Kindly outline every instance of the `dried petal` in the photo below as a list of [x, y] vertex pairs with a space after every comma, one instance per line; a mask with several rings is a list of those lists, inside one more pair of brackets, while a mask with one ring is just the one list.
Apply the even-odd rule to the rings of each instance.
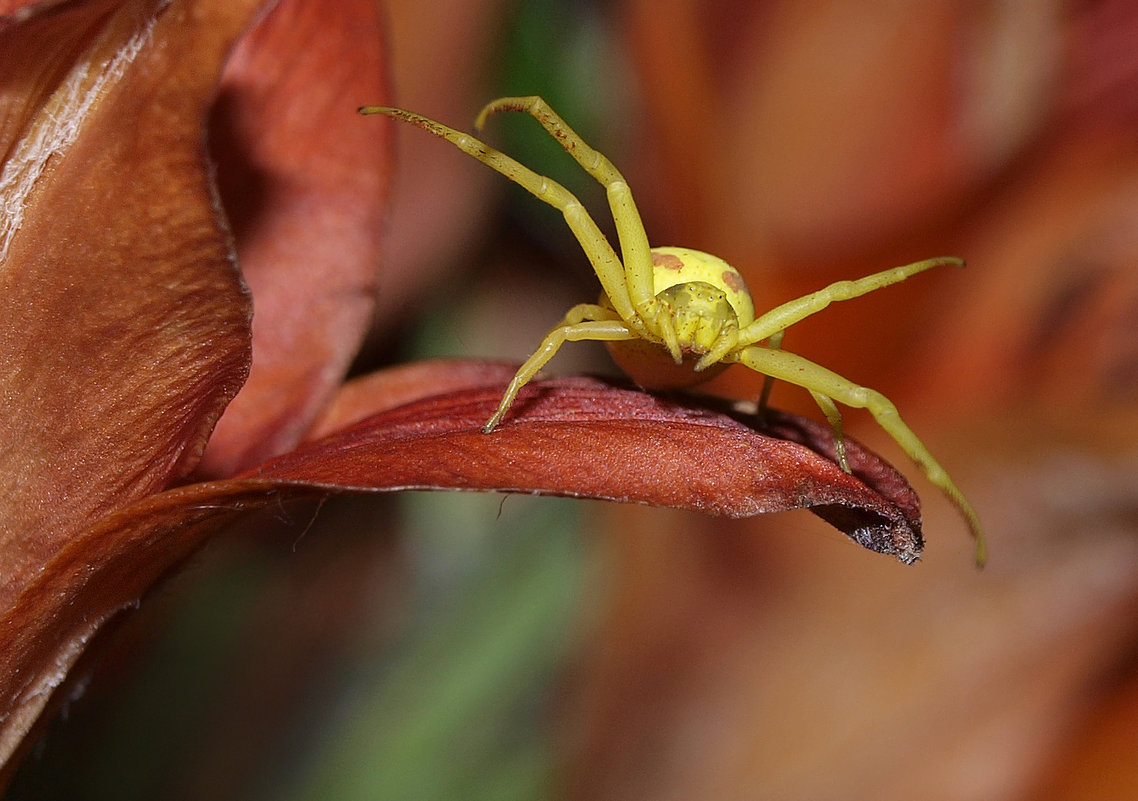
[[[243, 382], [249, 358], [249, 306], [214, 201], [201, 129], [226, 51], [257, 5], [249, 0], [238, 3], [176, 3], [159, 13], [160, 3], [131, 2], [103, 16], [48, 11], [0, 31], [0, 53], [17, 41], [19, 51], [44, 54], [51, 67], [12, 72], [1, 78], [17, 92], [9, 101], [23, 120], [5, 161], [0, 201], [5, 211], [0, 236], [0, 386], [6, 412], [0, 419], [0, 576], [0, 598], [7, 601], [25, 577], [75, 532], [114, 508], [162, 488], [193, 466], [218, 415]], [[55, 43], [64, 21], [79, 26], [67, 64], [61, 63]]]
[[[287, 499], [339, 492], [420, 489], [494, 490], [596, 498], [663, 505], [737, 517], [808, 506], [868, 547], [911, 561], [920, 553], [919, 508], [911, 489], [895, 471], [852, 441], [847, 454], [860, 475], [888, 498], [807, 447], [780, 437], [794, 437], [822, 450], [834, 444], [825, 427], [788, 415], [775, 415], [767, 436], [744, 414], [729, 416], [705, 406], [682, 404], [592, 379], [577, 378], [533, 383], [522, 392], [505, 423], [490, 436], [479, 429], [500, 400], [502, 385], [486, 385], [486, 378], [500, 378], [502, 365], [485, 365], [485, 373], [469, 364], [470, 388], [414, 400], [305, 445], [235, 479], [191, 485], [155, 495], [107, 517], [78, 535], [23, 588], [0, 627], [0, 697], [9, 705], [0, 734], [3, 756], [10, 754], [90, 638], [115, 613], [134, 604], [164, 573], [190, 555], [221, 523], [245, 511]], [[407, 388], [405, 371], [395, 371], [394, 383]]]
[[226, 412], [210, 442], [201, 470], [209, 475], [227, 475], [295, 446], [337, 390], [372, 319], [390, 155], [390, 127], [359, 117], [356, 107], [388, 97], [382, 16], [376, 0], [285, 0], [241, 40], [226, 70], [211, 133], [223, 203], [233, 225], [242, 270], [255, 299], [253, 367], [248, 381]]
[[519, 396], [505, 423], [491, 435], [482, 434], [481, 426], [498, 405], [503, 386], [490, 385], [423, 399], [369, 418], [348, 429], [307, 444], [246, 474], [332, 487], [498, 490], [587, 497], [668, 506], [736, 517], [808, 507], [865, 546], [912, 562], [921, 552], [919, 501], [898, 471], [853, 441], [849, 448], [852, 476], [815, 451], [832, 451], [833, 434], [826, 426], [788, 414], [772, 413], [766, 427], [753, 416], [733, 411], [731, 417], [708, 407], [680, 403], [592, 379], [574, 378], [530, 384]]

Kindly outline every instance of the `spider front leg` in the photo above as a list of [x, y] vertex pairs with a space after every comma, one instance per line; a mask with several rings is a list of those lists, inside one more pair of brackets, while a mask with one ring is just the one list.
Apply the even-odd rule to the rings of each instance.
[[661, 338], [678, 365], [683, 358], [675, 335], [655, 322], [660, 310], [657, 304], [652, 256], [647, 234], [627, 181], [609, 159], [589, 145], [539, 96], [505, 97], [492, 101], [483, 108], [476, 119], [476, 128], [481, 129], [489, 116], [506, 111], [524, 112], [537, 120], [587, 172], [605, 188], [620, 245], [626, 290], [636, 316], [632, 321], [622, 312], [621, 317], [633, 324], [642, 321], [652, 333]]
[[[892, 268], [855, 280], [838, 281], [822, 289], [783, 304], [763, 314], [741, 330], [736, 348], [742, 349], [767, 338], [767, 350], [779, 350], [787, 328], [792, 325], [824, 309], [834, 302], [853, 299], [902, 281], [921, 272], [940, 266], [963, 266], [963, 260], [951, 257], [939, 257]], [[851, 471], [847, 460], [840, 412], [829, 396], [807, 387], [835, 432], [835, 452], [839, 465], [847, 472]], [[773, 374], [760, 370], [766, 374], [759, 402], [760, 416], [765, 410], [775, 378]]]
[[930, 482], [941, 490], [958, 508], [966, 520], [976, 541], [976, 563], [983, 566], [987, 557], [986, 542], [978, 517], [970, 504], [943, 468], [913, 431], [902, 420], [894, 404], [879, 392], [856, 384], [821, 366], [793, 353], [751, 345], [733, 356], [733, 360], [769, 377], [803, 387], [812, 393], [854, 408], [866, 408], [885, 432], [889, 434], [905, 453], [919, 465]]
[[855, 280], [838, 281], [822, 289], [783, 304], [761, 315], [740, 331], [738, 347], [750, 345], [779, 334], [794, 324], [824, 309], [834, 302], [853, 299], [902, 281], [925, 270], [947, 265], [964, 266], [963, 260], [950, 257], [939, 257], [893, 268]]
[[416, 126], [444, 140], [513, 181], [542, 201], [559, 210], [584, 252], [617, 314], [631, 326], [643, 334], [644, 326], [635, 311], [626, 286], [625, 268], [602, 232], [578, 198], [553, 179], [539, 174], [512, 158], [474, 137], [416, 113], [396, 108], [365, 105], [358, 110], [362, 115], [383, 114]]
[[583, 341], [587, 340], [608, 341], [628, 340], [638, 338], [612, 311], [601, 306], [592, 304], [581, 304], [570, 309], [563, 320], [547, 334], [538, 348], [522, 365], [508, 386], [496, 411], [481, 429], [485, 433], [490, 433], [497, 427], [523, 387], [550, 361], [566, 341]]

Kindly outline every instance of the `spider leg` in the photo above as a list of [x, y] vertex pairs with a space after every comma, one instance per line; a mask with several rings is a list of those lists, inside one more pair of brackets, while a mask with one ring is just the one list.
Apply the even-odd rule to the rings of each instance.
[[[582, 304], [572, 308], [566, 315], [562, 322], [549, 331], [536, 351], [525, 361], [509, 384], [496, 411], [482, 428], [484, 433], [491, 433], [502, 420], [519, 392], [553, 357], [565, 342], [586, 340], [609, 341], [637, 339], [637, 335], [621, 320], [608, 318], [615, 317], [615, 313], [603, 307], [590, 304]], [[601, 315], [604, 319], [593, 319]]]
[[[475, 158], [516, 183], [542, 201], [561, 211], [567, 223], [586, 255], [616, 312], [639, 332], [644, 330], [629, 298], [624, 267], [604, 235], [578, 199], [561, 184], [526, 167], [511, 157], [493, 148], [474, 137], [417, 114], [401, 109], [366, 105], [359, 110], [361, 114], [384, 114], [417, 126], [447, 141], [465, 153]], [[651, 264], [649, 255], [649, 277], [651, 277]]]
[[935, 267], [947, 265], [963, 265], [963, 261], [957, 258], [941, 257], [893, 268], [852, 281], [838, 281], [820, 290], [783, 304], [763, 314], [740, 331], [738, 347], [755, 344], [826, 308], [832, 302], [852, 299], [899, 282], [916, 274]]
[[[812, 397], [828, 421], [834, 433], [835, 458], [840, 467], [847, 473], [853, 473], [847, 457], [841, 413], [833, 399], [826, 395], [813, 390], [809, 390]], [[760, 419], [764, 418], [775, 379], [770, 375], [764, 375], [764, 384], [759, 398], [758, 407]], [[769, 337], [766, 348], [770, 350], [780, 350], [785, 334], [785, 330], [774, 333]]]
[[588, 145], [540, 96], [500, 98], [486, 105], [479, 114], [475, 124], [480, 130], [489, 116], [506, 111], [524, 112], [535, 118], [591, 176], [605, 187], [621, 248], [628, 295], [637, 314], [657, 334], [653, 321], [656, 315], [654, 273], [650, 245], [644, 226], [626, 180], [613, 164], [602, 154]]
[[976, 563], [982, 566], [986, 560], [986, 545], [984, 535], [975, 511], [942, 467], [912, 430], [903, 422], [894, 404], [879, 392], [856, 384], [827, 369], [793, 353], [751, 345], [733, 356], [733, 360], [767, 376], [803, 387], [817, 397], [821, 396], [851, 407], [867, 409], [875, 420], [920, 467], [930, 482], [941, 490], [957, 507], [965, 518], [976, 541]]
[[[758, 411], [760, 419], [764, 418], [769, 402], [770, 395], [776, 379], [766, 374], [758, 403]], [[767, 348], [776, 350], [781, 349], [781, 345], [786, 331], [779, 331], [769, 337], [767, 344]]]
[[844, 472], [852, 474], [852, 470], [848, 461], [844, 437], [842, 416], [840, 411], [832, 398], [819, 392], [810, 389], [810, 394], [826, 418], [834, 433], [835, 459]]
[[613, 310], [598, 304], [586, 304], [582, 303], [574, 306], [566, 312], [558, 326], [573, 325], [586, 321], [606, 321], [616, 319]]

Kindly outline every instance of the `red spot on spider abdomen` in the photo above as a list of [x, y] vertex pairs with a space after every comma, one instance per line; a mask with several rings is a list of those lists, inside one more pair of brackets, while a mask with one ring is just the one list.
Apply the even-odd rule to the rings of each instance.
[[654, 266], [677, 271], [681, 271], [684, 266], [683, 261], [677, 256], [673, 254], [663, 254], [654, 252], [652, 255], [652, 262]]
[[746, 291], [745, 283], [741, 275], [733, 270], [724, 270], [721, 276], [723, 284], [732, 290], [737, 292]]

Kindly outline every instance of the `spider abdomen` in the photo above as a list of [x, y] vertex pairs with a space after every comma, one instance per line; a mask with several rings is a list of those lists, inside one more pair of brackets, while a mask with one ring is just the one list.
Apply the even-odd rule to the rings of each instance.
[[677, 364], [663, 345], [643, 339], [632, 339], [605, 343], [614, 361], [638, 386], [652, 390], [667, 390], [691, 387], [707, 381], [723, 372], [730, 364], [721, 362], [701, 371], [696, 371], [695, 366], [701, 354], [684, 352], [681, 363]]

